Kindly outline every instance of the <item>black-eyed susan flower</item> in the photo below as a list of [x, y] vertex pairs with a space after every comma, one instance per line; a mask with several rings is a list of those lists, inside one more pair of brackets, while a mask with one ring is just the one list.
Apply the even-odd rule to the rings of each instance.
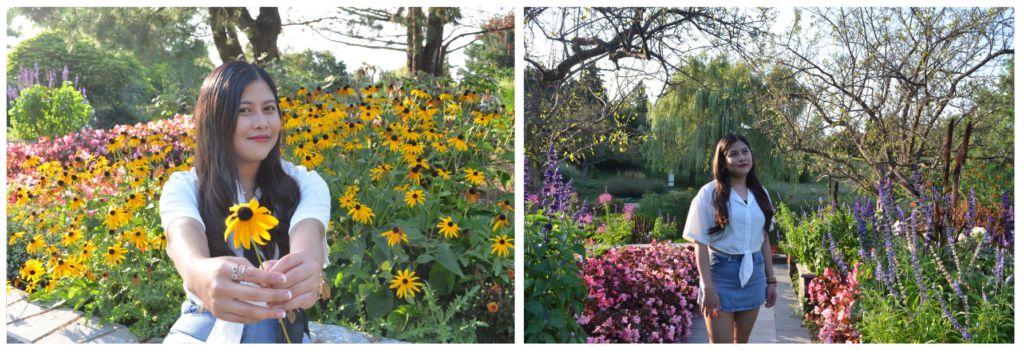
[[101, 255], [108, 266], [117, 266], [126, 257], [122, 255], [128, 251], [128, 250], [122, 247], [120, 243], [115, 243], [114, 245], [108, 248], [106, 252]]
[[74, 262], [69, 259], [58, 258], [56, 263], [57, 263], [53, 270], [53, 276], [59, 279], [65, 277], [72, 276], [76, 273], [72, 266]]
[[16, 232], [12, 234], [11, 235], [9, 242], [9, 246], [14, 245], [17, 240], [22, 238], [26, 233], [24, 232]]
[[372, 219], [375, 215], [373, 214], [372, 209], [367, 206], [356, 203], [353, 207], [349, 209], [348, 215], [351, 216], [355, 220], [361, 223], [366, 224], [367, 222], [372, 224], [373, 220]]
[[478, 201], [479, 193], [476, 188], [470, 188], [470, 189], [466, 191], [465, 196], [467, 200], [471, 203], [475, 203]]
[[123, 226], [129, 222], [131, 218], [129, 213], [124, 210], [115, 208], [109, 211], [106, 219], [103, 223], [110, 229], [117, 229]]
[[400, 243], [402, 241], [408, 242], [407, 237], [401, 227], [395, 227], [385, 232], [380, 235], [388, 238], [388, 245], [392, 247], [396, 244]]
[[414, 189], [412, 189], [405, 193], [405, 201], [410, 207], [414, 207], [417, 203], [422, 204], [424, 203], [424, 195], [422, 191]]
[[238, 204], [229, 208], [230, 214], [224, 223], [227, 225], [224, 235], [224, 239], [228, 240], [229, 235], [234, 231], [234, 245], [237, 249], [240, 245], [246, 249], [250, 249], [250, 242], [253, 241], [260, 245], [266, 245], [265, 240], [270, 240], [270, 235], [268, 231], [273, 228], [279, 223], [277, 219], [271, 215], [270, 210], [260, 206], [254, 197], [248, 204]]
[[425, 146], [424, 144], [413, 140], [407, 140], [402, 146], [402, 151], [407, 154], [418, 155], [422, 154], [424, 150]]
[[467, 144], [466, 146], [467, 141], [464, 135], [460, 134], [455, 137], [447, 139], [450, 146], [454, 146], [457, 150], [461, 151], [465, 151], [467, 148]]
[[504, 214], [500, 214], [494, 217], [495, 224], [493, 228], [494, 231], [499, 231], [497, 230], [502, 229], [508, 225], [509, 221], [508, 217]]
[[54, 288], [56, 287], [57, 281], [56, 279], [51, 279], [46, 282], [45, 281], [44, 289], [47, 294], [51, 293]]
[[40, 163], [41, 158], [37, 156], [26, 156], [25, 159], [24, 163], [23, 163], [21, 168], [26, 169], [39, 165]]
[[143, 252], [147, 251], [149, 248], [149, 239], [142, 229], [136, 229], [127, 233], [126, 240], [132, 244], [137, 249]]
[[414, 166], [414, 167], [407, 171], [406, 174], [406, 179], [410, 180], [414, 182], [418, 185], [423, 176], [423, 174], [421, 171], [421, 167], [417, 166]]
[[401, 149], [403, 145], [403, 144], [399, 136], [395, 135], [391, 135], [391, 136], [385, 138], [385, 144], [389, 146], [389, 150], [392, 151], [397, 151]]
[[323, 156], [318, 153], [314, 152], [310, 152], [302, 158], [301, 165], [307, 168], [307, 169], [311, 169], [320, 165], [323, 161]]
[[415, 292], [420, 292], [421, 290], [416, 286], [422, 286], [422, 283], [414, 282], [420, 278], [415, 277], [415, 272], [411, 273], [407, 269], [403, 271], [399, 271], [395, 278], [391, 281], [392, 283], [389, 289], [399, 289], [396, 293], [397, 297], [401, 298], [405, 298], [406, 296], [415, 297]]
[[503, 211], [514, 212], [514, 208], [509, 200], [506, 200], [498, 204], [499, 206]]
[[79, 252], [79, 253], [83, 259], [88, 259], [97, 248], [93, 245], [92, 241], [91, 240], [87, 242], [86, 243]]
[[68, 207], [71, 209], [76, 209], [80, 208], [84, 206], [84, 201], [79, 198], [79, 197], [75, 196], [69, 201], [68, 202]]
[[496, 236], [488, 240], [495, 242], [491, 246], [492, 250], [491, 252], [493, 255], [496, 251], [503, 257], [507, 257], [509, 254], [509, 249], [515, 246], [510, 242], [514, 240], [507, 238], [507, 235], [503, 235], [500, 237]]
[[22, 280], [32, 282], [38, 281], [42, 275], [45, 271], [42, 262], [32, 259], [33, 260], [26, 261], [22, 267], [19, 272]]
[[448, 172], [444, 170], [439, 168], [435, 168], [434, 171], [436, 171], [439, 176], [446, 180], [450, 180], [450, 177], [452, 175]]
[[437, 226], [442, 234], [447, 238], [457, 238], [459, 233], [460, 229], [450, 216], [446, 218], [441, 216], [439, 219], [440, 221]]
[[465, 175], [466, 180], [470, 181], [474, 186], [478, 186], [484, 182], [484, 175], [482, 172], [475, 170], [471, 168], [467, 168], [463, 170], [466, 172], [466, 177]]
[[386, 164], [381, 165], [372, 169], [371, 170], [372, 175], [370, 180], [377, 181], [385, 174], [389, 172], [393, 169], [390, 165]]
[[136, 193], [132, 193], [127, 196], [126, 203], [126, 207], [130, 209], [136, 209], [144, 207], [146, 203], [146, 198]]
[[30, 253], [35, 253], [46, 248], [46, 243], [43, 235], [38, 235], [30, 239], [26, 250]]
[[66, 247], [74, 244], [83, 238], [82, 233], [81, 235], [81, 230], [75, 229], [69, 229], [65, 234], [61, 236], [61, 245]]
[[160, 235], [155, 237], [152, 239], [152, 243], [154, 247], [154, 249], [162, 249], [166, 248], [167, 242], [167, 238], [165, 233], [161, 233]]

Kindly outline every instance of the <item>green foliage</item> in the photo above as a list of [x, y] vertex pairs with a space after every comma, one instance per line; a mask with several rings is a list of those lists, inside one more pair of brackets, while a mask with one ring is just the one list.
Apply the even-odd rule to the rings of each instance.
[[[537, 214], [525, 216], [527, 223], [536, 223], [538, 226], [526, 225], [527, 242], [531, 243], [524, 262], [526, 280], [524, 285], [525, 321], [524, 339], [528, 343], [584, 343], [586, 334], [574, 317], [583, 310], [583, 300], [587, 294], [587, 289], [582, 280], [577, 262], [586, 259], [586, 251], [580, 240], [583, 233], [569, 221], [553, 219]], [[550, 233], [540, 229], [547, 225], [551, 225]]]
[[117, 124], [133, 124], [150, 119], [140, 113], [137, 107], [144, 105], [155, 95], [152, 86], [147, 82], [144, 69], [131, 53], [121, 52], [107, 52], [97, 47], [95, 42], [85, 38], [81, 38], [69, 44], [65, 40], [66, 33], [47, 31], [19, 43], [7, 56], [7, 81], [14, 81], [21, 67], [29, 68], [38, 63], [40, 72], [53, 70], [59, 72], [66, 66], [80, 78], [77, 87], [86, 89], [86, 98], [95, 111], [94, 116], [89, 125], [94, 128], [108, 128]]
[[387, 320], [393, 324], [398, 332], [392, 338], [413, 343], [477, 343], [476, 330], [481, 327], [488, 327], [486, 323], [478, 321], [474, 318], [469, 320], [462, 320], [455, 318], [456, 314], [464, 311], [471, 305], [467, 302], [478, 293], [480, 286], [476, 286], [465, 294], [455, 298], [444, 308], [438, 305], [438, 296], [429, 285], [424, 285], [424, 302], [417, 307], [400, 308], [392, 311]]
[[837, 246], [842, 252], [845, 262], [855, 262], [857, 255], [857, 250], [860, 246], [858, 241], [857, 224], [852, 210], [842, 207], [835, 208], [825, 207], [829, 210], [823, 215], [817, 215], [811, 214], [806, 217], [801, 217], [796, 214], [783, 203], [777, 203], [775, 216], [776, 222], [777, 234], [780, 238], [778, 245], [778, 250], [797, 258], [812, 271], [819, 275], [823, 274], [825, 268], [839, 269], [833, 259], [831, 251], [827, 249], [830, 245], [826, 234], [831, 229], [831, 235]]
[[710, 174], [713, 156], [718, 140], [729, 133], [736, 132], [747, 138], [758, 162], [759, 175], [762, 180], [783, 178], [787, 173], [795, 180], [798, 170], [785, 162], [785, 156], [776, 154], [774, 144], [755, 126], [763, 113], [753, 102], [765, 91], [760, 80], [744, 62], [733, 63], [724, 55], [708, 58], [705, 54], [689, 57], [683, 64], [685, 73], [678, 73], [673, 77], [671, 90], [658, 100], [649, 114], [652, 138], [643, 144], [643, 155], [649, 166], [660, 171], [676, 170], [677, 177], [685, 177], [691, 174]]
[[52, 136], [65, 134], [78, 131], [85, 126], [92, 111], [90, 105], [84, 101], [81, 93], [75, 89], [71, 81], [65, 81], [61, 86], [51, 90], [47, 86], [37, 85], [21, 91], [9, 113], [11, 120], [11, 125], [8, 133], [12, 138], [31, 140], [44, 136]]
[[633, 236], [632, 221], [623, 218], [623, 214], [614, 212], [606, 203], [605, 208], [606, 213], [612, 213], [594, 220], [586, 229], [587, 233], [591, 233], [589, 238], [600, 244], [611, 245], [616, 245], [631, 244]]
[[[639, 207], [636, 211], [648, 217], [657, 217], [659, 213], [663, 216], [671, 216], [672, 221], [676, 223], [675, 228], [677, 232], [666, 238], [676, 240], [682, 237], [682, 233], [683, 225], [689, 212], [689, 208], [696, 193], [695, 189], [686, 191], [675, 191], [664, 194], [646, 194], [640, 201]], [[664, 239], [657, 239], [661, 241]]]
[[[477, 71], [485, 67], [491, 67], [499, 69], [511, 69], [515, 68], [514, 42], [515, 30], [500, 30], [476, 36], [478, 40], [468, 45], [465, 50], [466, 60], [466, 69], [459, 69], [459, 75], [464, 76]], [[512, 25], [515, 16], [510, 16], [492, 18], [485, 24], [481, 26], [482, 31]]]
[[347, 65], [342, 61], [337, 59], [331, 51], [315, 51], [311, 49], [307, 49], [301, 52], [292, 54], [283, 54], [279, 60], [272, 60], [266, 69], [274, 78], [279, 90], [279, 96], [293, 96], [301, 87], [311, 91], [319, 87], [329, 91], [348, 85], [354, 86], [353, 79], [347, 71]]
[[640, 178], [623, 175], [617, 175], [606, 180], [605, 184], [609, 193], [616, 197], [637, 198], [652, 190], [652, 186], [651, 182], [644, 178]]

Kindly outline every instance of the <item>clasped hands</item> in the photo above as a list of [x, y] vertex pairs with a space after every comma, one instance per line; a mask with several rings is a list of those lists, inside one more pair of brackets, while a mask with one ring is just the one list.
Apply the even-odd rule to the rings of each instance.
[[[255, 267], [243, 257], [231, 257], [225, 256], [206, 259], [194, 269], [185, 285], [203, 301], [203, 307], [209, 310], [216, 318], [231, 322], [244, 323], [253, 323], [272, 318], [283, 318], [288, 310], [311, 307], [317, 300], [322, 267], [302, 249], [275, 260], [264, 261], [263, 270]], [[232, 280], [232, 269], [237, 267], [239, 281]], [[242, 280], [261, 286], [257, 287], [241, 284]], [[242, 276], [242, 266], [247, 266]], [[245, 301], [259, 303], [254, 305]]]

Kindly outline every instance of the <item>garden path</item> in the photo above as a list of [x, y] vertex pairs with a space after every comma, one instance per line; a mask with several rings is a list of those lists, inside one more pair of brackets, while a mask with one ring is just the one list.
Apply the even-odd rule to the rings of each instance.
[[[777, 290], [778, 294], [776, 305], [772, 308], [765, 308], [762, 304], [753, 330], [748, 343], [811, 343], [810, 337], [807, 330], [801, 326], [802, 319], [798, 316], [794, 316], [792, 312], [799, 305], [793, 289], [788, 267], [784, 260], [780, 263], [773, 263], [774, 273], [778, 280]], [[708, 343], [709, 339], [705, 321], [697, 312], [690, 329], [692, 334], [684, 343]]]

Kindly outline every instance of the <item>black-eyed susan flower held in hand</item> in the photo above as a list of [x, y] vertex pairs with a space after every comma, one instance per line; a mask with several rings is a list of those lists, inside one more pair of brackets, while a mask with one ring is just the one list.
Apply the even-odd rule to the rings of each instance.
[[400, 227], [395, 227], [381, 234], [381, 236], [387, 237], [389, 246], [393, 247], [394, 245], [404, 241], [408, 243], [407, 237], [404, 232]]
[[478, 186], [484, 182], [484, 175], [482, 172], [475, 170], [471, 168], [467, 168], [463, 170], [466, 172], [466, 177], [465, 175], [466, 180], [470, 181], [474, 186]]
[[410, 274], [408, 269], [403, 271], [399, 271], [398, 274], [392, 282], [390, 289], [398, 288], [396, 295], [400, 298], [405, 298], [406, 296], [415, 297], [415, 292], [420, 292], [421, 290], [416, 286], [422, 286], [422, 283], [414, 282], [420, 278], [416, 277], [414, 272]]
[[509, 239], [505, 234], [500, 237], [495, 237], [488, 240], [495, 242], [491, 246], [492, 249], [491, 253], [493, 254], [497, 252], [503, 257], [507, 257], [509, 254], [509, 249], [514, 247], [511, 242], [515, 239]]
[[410, 189], [405, 195], [405, 201], [410, 207], [414, 207], [418, 203], [422, 205], [424, 202], [424, 195], [422, 191], [414, 189]]
[[231, 213], [225, 221], [227, 227], [223, 236], [226, 242], [233, 231], [234, 233], [234, 245], [237, 249], [240, 245], [246, 249], [250, 249], [250, 242], [253, 241], [260, 245], [265, 245], [270, 238], [269, 230], [273, 228], [279, 223], [277, 219], [271, 215], [270, 210], [264, 207], [260, 207], [259, 203], [254, 198], [246, 204], [238, 204], [228, 209]]
[[503, 229], [508, 225], [509, 221], [508, 217], [504, 214], [500, 214], [494, 217], [495, 224], [493, 228], [494, 231], [498, 231], [499, 229]]
[[460, 229], [450, 216], [446, 218], [441, 216], [439, 219], [440, 221], [437, 226], [442, 234], [447, 238], [457, 238], [459, 233]]
[[353, 207], [349, 209], [348, 215], [352, 217], [354, 220], [358, 221], [363, 224], [370, 223], [372, 224], [373, 221], [371, 217], [375, 216], [372, 211], [372, 209], [367, 206], [357, 203]]

